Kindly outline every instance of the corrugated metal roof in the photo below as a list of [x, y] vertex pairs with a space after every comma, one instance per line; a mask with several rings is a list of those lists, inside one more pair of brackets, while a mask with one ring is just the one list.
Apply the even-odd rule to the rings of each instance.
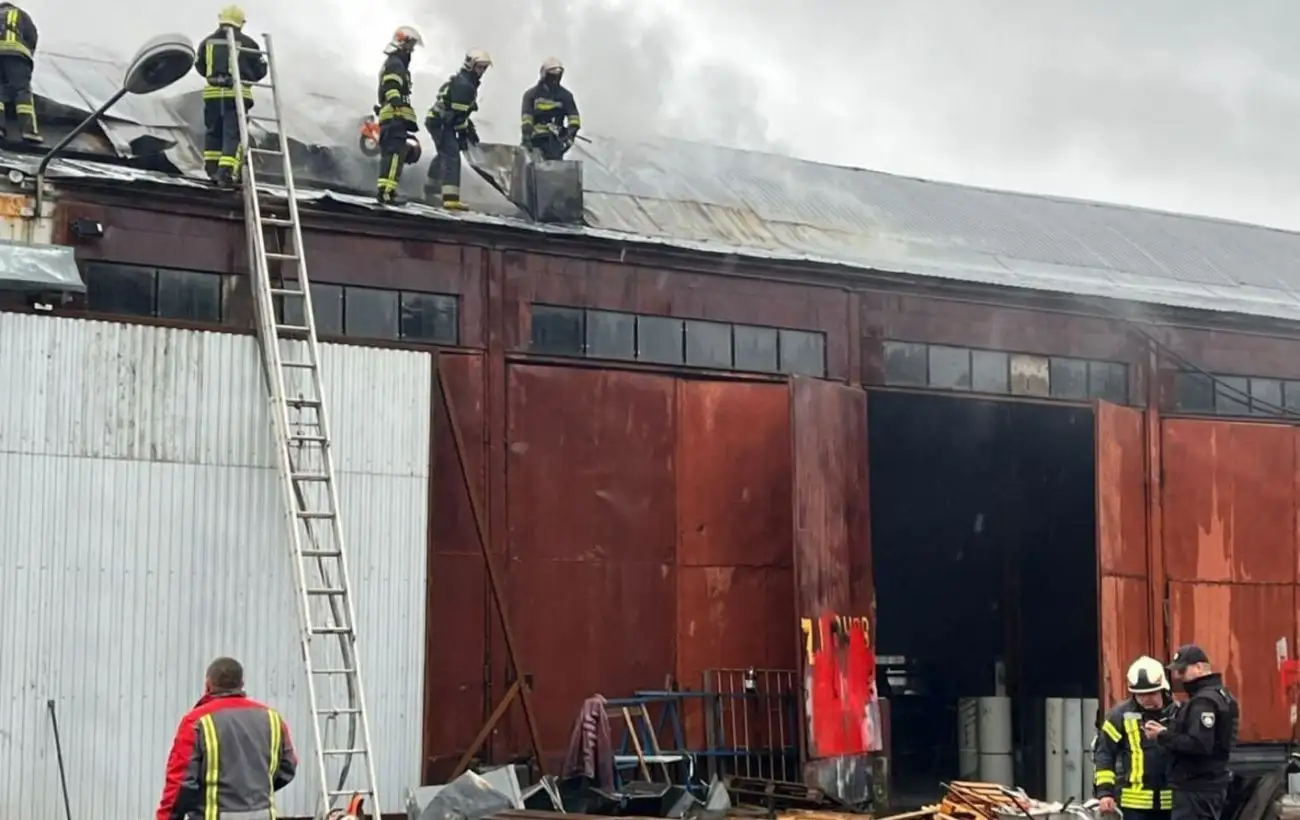
[[[174, 722], [195, 702], [205, 666], [215, 655], [230, 653], [246, 665], [250, 694], [277, 707], [289, 721], [303, 761], [298, 777], [277, 799], [284, 817], [312, 816], [317, 802], [318, 769], [306, 763], [315, 752], [291, 577], [257, 340], [247, 336], [6, 313], [0, 315], [0, 382], [21, 398], [0, 404], [0, 534], [3, 540], [0, 649], [7, 662], [0, 668], [7, 761], [0, 779], [6, 816], [50, 817], [61, 811], [46, 700], [56, 702], [67, 764], [82, 786], [71, 792], [74, 813], [88, 820], [146, 816], [159, 799], [164, 757]], [[383, 813], [401, 812], [407, 788], [418, 783], [423, 725], [431, 372], [430, 354], [324, 344], [321, 361], [330, 407], [362, 662]], [[379, 408], [369, 399], [376, 394], [395, 397]]]
[[[464, 197], [482, 213], [460, 217], [414, 203], [397, 209], [422, 216], [494, 221], [546, 232], [578, 233], [748, 257], [832, 264], [867, 270], [1079, 296], [1116, 298], [1157, 305], [1300, 320], [1300, 234], [1226, 221], [1053, 197], [988, 190], [662, 138], [623, 140], [595, 137], [577, 147], [575, 157], [584, 161], [588, 229], [527, 224], [513, 205], [466, 168]], [[359, 154], [355, 129], [362, 116], [332, 93], [305, 88], [282, 99], [291, 139], [312, 149], [314, 174], [305, 174], [323, 188], [369, 191], [375, 162]], [[93, 104], [120, 74], [122, 62], [98, 54], [46, 57], [67, 79], [66, 88], [49, 92]], [[124, 116], [153, 128], [187, 118], [194, 137], [198, 102], [185, 95], [170, 104], [182, 117], [155, 110], [167, 105], [136, 97]], [[367, 198], [346, 193], [303, 190], [303, 198], [377, 209]], [[57, 173], [112, 179], [122, 172], [84, 164], [58, 166]], [[425, 163], [406, 172], [403, 193], [419, 198]], [[193, 184], [160, 176], [147, 182]], [[197, 154], [191, 148], [188, 167], [196, 171]]]

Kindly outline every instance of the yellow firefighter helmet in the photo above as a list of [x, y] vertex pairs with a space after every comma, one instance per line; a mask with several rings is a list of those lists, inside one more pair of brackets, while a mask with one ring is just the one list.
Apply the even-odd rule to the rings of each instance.
[[237, 28], [241, 28], [245, 25], [246, 17], [242, 8], [236, 5], [228, 5], [220, 10], [218, 17], [219, 25], [229, 25]]

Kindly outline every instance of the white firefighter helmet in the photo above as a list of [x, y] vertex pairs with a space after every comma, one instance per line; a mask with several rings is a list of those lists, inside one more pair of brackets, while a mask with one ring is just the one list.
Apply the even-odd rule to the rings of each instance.
[[1142, 694], [1153, 693], [1170, 689], [1163, 665], [1155, 659], [1148, 656], [1142, 656], [1133, 662], [1125, 674], [1129, 693]]
[[543, 79], [547, 75], [553, 73], [560, 75], [564, 72], [564, 67], [559, 58], [553, 57], [548, 57], [541, 65], [539, 74]]
[[466, 52], [464, 63], [464, 68], [472, 71], [476, 70], [481, 73], [494, 64], [490, 55], [485, 49], [473, 48]]
[[417, 46], [423, 45], [423, 40], [417, 29], [412, 26], [403, 25], [396, 29], [389, 44], [385, 48], [385, 53], [390, 54], [399, 51], [411, 51]]

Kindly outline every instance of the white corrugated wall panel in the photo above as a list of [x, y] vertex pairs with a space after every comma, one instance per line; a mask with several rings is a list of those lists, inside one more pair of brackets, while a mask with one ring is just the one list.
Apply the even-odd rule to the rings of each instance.
[[[0, 695], [0, 816], [53, 817], [62, 813], [47, 699], [56, 703], [75, 816], [88, 820], [144, 817], [153, 810], [161, 789], [164, 763], [177, 722], [201, 692], [203, 670], [211, 657], [227, 653], [244, 661], [250, 695], [278, 707], [289, 721], [304, 760], [298, 778], [279, 797], [282, 815], [313, 815], [317, 791], [305, 681], [297, 638], [297, 617], [257, 345], [247, 336], [0, 312]], [[357, 611], [359, 641], [384, 812], [402, 812], [405, 788], [418, 783], [423, 701], [431, 357], [424, 353], [324, 345], [322, 357]]]

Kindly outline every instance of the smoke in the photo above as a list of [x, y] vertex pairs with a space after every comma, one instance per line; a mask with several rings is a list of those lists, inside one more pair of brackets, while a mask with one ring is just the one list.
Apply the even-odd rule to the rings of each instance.
[[[1288, 39], [1300, 22], [1300, 5], [1280, 0], [1257, 0], [1238, 9], [1213, 0], [1169, 0], [1024, 3], [1020, 0], [800, 0], [465, 0], [424, 4], [402, 0], [248, 0], [249, 29], [275, 33], [287, 86], [329, 91], [364, 113], [372, 103], [381, 49], [396, 25], [419, 26], [427, 42], [417, 66], [416, 102], [424, 107], [469, 46], [487, 48], [497, 61], [482, 87], [484, 138], [504, 142], [517, 140], [518, 100], [546, 56], [560, 56], [591, 132], [620, 136], [663, 134], [935, 179], [1065, 195], [1300, 227], [1300, 171], [1292, 135], [1300, 129], [1300, 56]], [[30, 0], [46, 43], [96, 42], [126, 55], [147, 36], [165, 28], [200, 35], [211, 29], [221, 0], [134, 0], [125, 14], [112, 4], [85, 0]]]

